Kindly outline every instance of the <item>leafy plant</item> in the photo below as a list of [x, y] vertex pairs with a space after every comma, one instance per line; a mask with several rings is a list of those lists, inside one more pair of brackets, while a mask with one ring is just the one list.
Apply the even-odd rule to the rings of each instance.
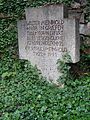
[[63, 85], [65, 83], [67, 79], [71, 79], [70, 68], [72, 67], [68, 64], [72, 62], [70, 55], [67, 53], [61, 57], [63, 58], [61, 60], [60, 58], [57, 62], [58, 66], [58, 69], [61, 74], [61, 76], [60, 76], [58, 81], [62, 83]]

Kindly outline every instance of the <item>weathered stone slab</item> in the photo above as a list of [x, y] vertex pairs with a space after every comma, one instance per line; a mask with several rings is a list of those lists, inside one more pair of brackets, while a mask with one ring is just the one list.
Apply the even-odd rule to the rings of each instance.
[[63, 45], [63, 41], [64, 37], [63, 32], [63, 25], [64, 23], [63, 18], [65, 17], [64, 12], [65, 9], [64, 8], [62, 4], [61, 6], [55, 5], [56, 6], [50, 5], [51, 6], [47, 6], [39, 8], [30, 8], [26, 9], [26, 13], [27, 27], [27, 50], [28, 58], [34, 66], [36, 64], [37, 66], [41, 71], [43, 75], [47, 77], [47, 79], [48, 79], [54, 82], [55, 81], [59, 78], [59, 73], [57, 69], [57, 60], [62, 57], [63, 52], [66, 52], [66, 48]]
[[71, 56], [72, 62], [75, 63], [79, 61], [80, 59], [80, 43], [79, 28], [79, 21], [76, 19], [65, 19], [64, 22], [64, 43], [70, 56]]
[[84, 20], [85, 14], [86, 13], [81, 13], [80, 17], [81, 15], [79, 23], [80, 22], [81, 23], [85, 23], [85, 18]]
[[86, 23], [88, 24], [80, 24], [80, 31], [79, 29], [80, 33], [81, 34], [86, 35], [90, 35], [90, 22]]
[[85, 31], [85, 35], [89, 35], [90, 37], [90, 22], [88, 22], [86, 26], [87, 26]]
[[57, 19], [55, 18], [61, 19], [69, 17], [68, 16], [68, 10], [66, 6], [62, 4], [58, 5], [54, 5], [56, 4], [52, 5], [42, 6], [38, 8], [37, 7], [35, 8], [30, 8], [32, 7], [26, 8], [25, 12], [26, 10], [26, 18], [27, 22], [31, 21], [32, 20], [33, 21], [34, 19], [34, 21], [39, 19], [40, 20], [44, 20], [45, 18], [45, 20], [49, 19], [50, 16], [50, 19]]
[[86, 24], [80, 24], [79, 30], [80, 34], [86, 35], [85, 34], [86, 28], [87, 28]]
[[26, 20], [20, 20], [20, 22], [19, 20], [17, 24], [18, 30], [18, 38], [19, 52], [19, 58], [22, 59], [27, 59], [26, 47], [25, 49], [27, 42], [27, 24]]
[[[21, 46], [19, 46], [20, 51], [24, 48], [23, 52], [20, 52], [20, 54], [21, 56], [24, 52], [25, 54], [23, 57], [20, 58], [24, 58], [26, 54], [26, 56], [25, 60], [26, 59], [30, 60], [33, 65], [37, 65], [38, 69], [40, 69], [42, 73], [43, 76], [47, 77], [47, 79], [53, 81], [54, 83], [58, 79], [60, 75], [57, 69], [57, 61], [58, 59], [62, 59], [62, 55], [64, 55], [67, 51], [71, 56], [72, 60], [74, 63], [79, 61], [79, 31], [78, 22], [75, 18], [71, 19], [66, 19], [64, 11], [65, 10], [63, 5], [51, 5], [49, 6], [42, 7], [38, 8], [27, 8], [26, 11], [26, 18], [27, 24], [23, 24], [27, 26], [25, 26], [25, 30], [24, 30], [22, 26], [21, 28], [22, 29], [20, 32], [20, 28], [19, 26], [19, 44], [24, 44]], [[23, 35], [25, 36], [23, 37], [21, 37], [20, 34]], [[20, 43], [21, 42], [22, 40], [22, 43]]]
[[80, 9], [69, 9], [68, 12], [68, 18], [75, 18], [79, 20], [80, 21], [82, 15], [83, 18], [82, 14], [82, 10]]

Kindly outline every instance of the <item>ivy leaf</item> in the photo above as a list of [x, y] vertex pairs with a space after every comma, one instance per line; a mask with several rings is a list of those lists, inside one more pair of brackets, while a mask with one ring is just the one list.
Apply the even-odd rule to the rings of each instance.
[[16, 74], [16, 72], [4, 72], [2, 75], [2, 79], [6, 77], [15, 76]]
[[8, 76], [8, 72], [4, 72], [2, 75], [2, 78], [4, 78]]

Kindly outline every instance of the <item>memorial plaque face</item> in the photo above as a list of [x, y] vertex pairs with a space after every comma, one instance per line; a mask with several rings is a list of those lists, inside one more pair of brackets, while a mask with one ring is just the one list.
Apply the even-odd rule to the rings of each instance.
[[[46, 77], [48, 80], [52, 80], [54, 83], [58, 79], [60, 75], [57, 69], [57, 61], [58, 59], [62, 59], [62, 54], [63, 56], [66, 52], [70, 52], [70, 54], [74, 62], [78, 61], [75, 57], [76, 53], [76, 49], [73, 50], [72, 47], [76, 47], [76, 26], [76, 22], [74, 19], [73, 22], [68, 21], [63, 17], [65, 16], [64, 9], [63, 5], [49, 5], [49, 6], [37, 8], [27, 8], [26, 11], [26, 19], [27, 23], [26, 26], [27, 30], [24, 35], [26, 36], [24, 40], [26, 40], [24, 46], [28, 61], [29, 59], [33, 65], [37, 65], [38, 69], [40, 69], [42, 73], [42, 75]], [[72, 27], [67, 27], [68, 25], [69, 22], [69, 25], [73, 26], [74, 28], [73, 27], [74, 32], [72, 32]], [[70, 36], [69, 35], [69, 33], [68, 28], [69, 28], [71, 33]], [[68, 44], [66, 43], [70, 43], [71, 41], [71, 44], [66, 45]], [[73, 39], [71, 38], [74, 37]], [[68, 35], [69, 37], [67, 37]], [[67, 45], [71, 45], [69, 46]], [[72, 45], [73, 44], [75, 45]]]
[[50, 5], [50, 6], [38, 8], [32, 8], [26, 9], [26, 13], [27, 27], [27, 47], [28, 59], [32, 61], [31, 62], [32, 64], [36, 64], [41, 71], [43, 75], [47, 77], [50, 80], [54, 80], [58, 79], [59, 75], [58, 71], [57, 70], [57, 64], [56, 64], [58, 59], [62, 57], [63, 52], [66, 52], [67, 50], [63, 43], [64, 37], [63, 33], [64, 23], [64, 10], [63, 6], [56, 6]]

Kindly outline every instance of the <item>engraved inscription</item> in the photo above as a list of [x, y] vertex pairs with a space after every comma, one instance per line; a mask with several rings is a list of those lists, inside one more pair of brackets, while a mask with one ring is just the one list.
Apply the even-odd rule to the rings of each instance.
[[61, 18], [61, 20], [51, 20], [35, 21], [29, 21], [27, 24], [27, 43], [26, 48], [27, 50], [31, 50], [32, 51], [34, 55], [39, 56], [43, 56], [47, 55], [48, 56], [57, 56], [57, 52], [56, 54], [57, 50], [59, 52], [65, 52], [67, 51], [63, 44], [63, 30], [64, 22]]

